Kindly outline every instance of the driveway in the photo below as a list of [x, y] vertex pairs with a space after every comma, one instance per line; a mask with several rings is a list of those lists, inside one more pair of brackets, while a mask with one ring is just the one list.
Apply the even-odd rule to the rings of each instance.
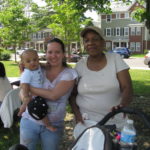
[[146, 66], [144, 63], [144, 58], [139, 58], [131, 57], [127, 59], [124, 59], [125, 62], [129, 65], [131, 69], [139, 69], [150, 70], [150, 67], [149, 69], [147, 64]]

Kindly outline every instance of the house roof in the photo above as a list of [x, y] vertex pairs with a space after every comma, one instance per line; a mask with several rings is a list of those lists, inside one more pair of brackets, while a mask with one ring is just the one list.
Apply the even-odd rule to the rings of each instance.
[[132, 6], [137, 2], [133, 1], [132, 2], [127, 4], [122, 2], [123, 1], [119, 1], [117, 2], [112, 2], [110, 7], [112, 10], [112, 12], [122, 12], [129, 11]]

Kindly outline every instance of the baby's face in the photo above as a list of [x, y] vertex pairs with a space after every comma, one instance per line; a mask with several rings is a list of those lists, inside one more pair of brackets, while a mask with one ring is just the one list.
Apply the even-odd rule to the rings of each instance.
[[39, 65], [39, 59], [37, 53], [33, 52], [26, 52], [28, 53], [24, 53], [22, 57], [23, 59], [23, 61], [24, 67], [30, 70], [34, 70], [38, 69]]

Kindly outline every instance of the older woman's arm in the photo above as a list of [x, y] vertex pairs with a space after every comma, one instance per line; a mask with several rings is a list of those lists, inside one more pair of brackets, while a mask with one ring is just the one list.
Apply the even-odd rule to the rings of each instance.
[[78, 105], [76, 103], [76, 97], [78, 93], [77, 92], [77, 85], [75, 85], [73, 90], [69, 99], [69, 103], [73, 112], [75, 116], [76, 123], [80, 122], [83, 123], [84, 123], [83, 118], [82, 120], [82, 116], [79, 109]]
[[55, 101], [56, 100], [67, 93], [71, 88], [73, 88], [75, 81], [76, 80], [72, 80], [68, 81], [63, 80], [61, 81], [57, 84], [55, 88], [51, 89], [47, 89], [39, 88], [30, 87], [30, 90], [32, 94], [40, 96], [45, 98], [48, 99]]
[[132, 84], [130, 75], [128, 69], [121, 71], [117, 73], [117, 77], [119, 82], [122, 95], [122, 99], [120, 104], [118, 106], [114, 106], [112, 109], [116, 109], [120, 107], [125, 107], [129, 105], [131, 103], [133, 94]]

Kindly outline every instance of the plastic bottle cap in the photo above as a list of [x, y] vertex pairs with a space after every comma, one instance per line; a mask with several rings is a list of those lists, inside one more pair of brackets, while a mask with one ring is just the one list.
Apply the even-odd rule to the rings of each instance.
[[128, 119], [127, 122], [127, 123], [132, 124], [133, 124], [133, 120]]

